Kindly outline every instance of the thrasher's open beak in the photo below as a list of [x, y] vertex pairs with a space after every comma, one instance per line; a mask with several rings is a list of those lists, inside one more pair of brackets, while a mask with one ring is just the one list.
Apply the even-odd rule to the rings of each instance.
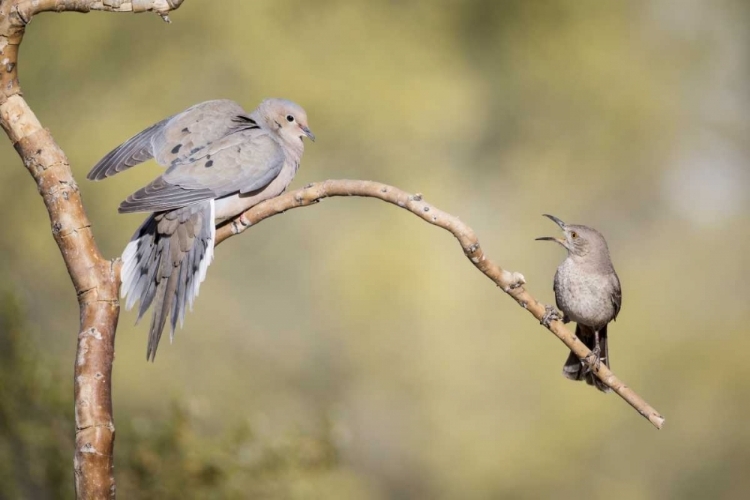
[[565, 246], [565, 240], [561, 239], [562, 238], [548, 237], [541, 237], [534, 239], [537, 241], [553, 241], [557, 242], [562, 245]]
[[565, 229], [566, 225], [563, 221], [556, 217], [552, 215], [546, 214], [542, 215], [550, 219], [558, 225], [561, 229]]
[[[540, 237], [535, 239], [538, 241], [554, 241], [560, 244], [565, 247], [566, 245], [566, 240], [560, 238], [550, 237]], [[542, 215], [550, 219], [558, 225], [561, 229], [565, 230], [566, 225], [563, 221], [556, 217], [548, 214], [544, 214]]]
[[315, 142], [315, 136], [311, 130], [306, 126], [301, 126], [301, 129], [305, 135], [306, 136], [312, 141]]

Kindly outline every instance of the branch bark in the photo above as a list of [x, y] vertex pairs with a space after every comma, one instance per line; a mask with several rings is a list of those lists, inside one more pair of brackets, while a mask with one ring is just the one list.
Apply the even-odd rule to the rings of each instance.
[[39, 13], [51, 11], [56, 12], [72, 12], [87, 13], [91, 11], [122, 12], [131, 12], [135, 13], [148, 12], [154, 12], [161, 16], [165, 21], [169, 22], [168, 13], [178, 8], [185, 0], [21, 0], [13, 3], [17, 4], [16, 13], [24, 24], [28, 24], [33, 16]]
[[555, 320], [546, 325], [542, 321], [546, 311], [545, 305], [536, 300], [523, 286], [525, 282], [523, 275], [505, 270], [486, 257], [473, 230], [457, 218], [427, 203], [420, 194], [413, 195], [394, 187], [372, 181], [352, 180], [328, 180], [320, 183], [311, 184], [303, 188], [260, 203], [221, 226], [216, 232], [216, 245], [256, 224], [268, 218], [294, 208], [309, 206], [329, 197], [348, 196], [370, 197], [390, 203], [409, 211], [431, 224], [449, 231], [458, 241], [464, 253], [474, 266], [538, 320], [580, 358], [585, 360], [591, 370], [608, 386], [658, 429], [664, 425], [664, 418], [642, 398], [617, 377], [603, 363], [596, 367], [592, 357], [587, 357], [591, 351], [560, 321]]
[[0, 7], [0, 123], [35, 181], [49, 214], [53, 236], [59, 248], [78, 298], [80, 313], [80, 324], [74, 373], [74, 386], [76, 434], [74, 462], [75, 485], [77, 498], [84, 499], [114, 498], [113, 452], [115, 429], [112, 413], [111, 382], [115, 335], [119, 313], [118, 291], [121, 282], [114, 263], [105, 259], [97, 247], [68, 159], [48, 130], [43, 127], [22, 96], [17, 74], [18, 50], [27, 25], [35, 14], [47, 11], [67, 11], [86, 12], [93, 10], [128, 12], [153, 11], [165, 18], [169, 11], [179, 7], [183, 0], [135, 0], [128, 2], [117, 0], [2, 0]]

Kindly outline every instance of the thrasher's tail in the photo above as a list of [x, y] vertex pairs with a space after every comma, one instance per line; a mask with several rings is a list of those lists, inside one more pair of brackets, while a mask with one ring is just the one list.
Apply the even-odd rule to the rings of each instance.
[[[589, 371], [587, 366], [571, 351], [563, 368], [563, 375], [567, 378], [573, 380], [585, 380], [588, 385], [592, 385], [601, 391], [606, 393], [612, 390], [596, 377], [593, 372]], [[577, 324], [576, 329], [576, 335], [588, 348], [593, 350], [595, 346], [595, 335], [593, 330], [585, 326]], [[600, 357], [601, 363], [608, 367], [610, 366], [610, 359], [608, 351], [607, 325], [600, 332]]]
[[215, 239], [214, 200], [209, 200], [171, 211], [155, 213], [149, 216], [136, 232], [122, 254], [123, 264], [121, 274], [122, 281], [121, 296], [127, 297], [126, 309], [131, 309], [136, 301], [140, 301], [138, 321], [143, 315], [153, 303], [153, 314], [150, 329], [147, 353], [147, 359], [153, 361], [167, 318], [170, 314], [171, 336], [172, 340], [178, 319], [183, 325], [186, 307], [191, 308], [212, 259]]

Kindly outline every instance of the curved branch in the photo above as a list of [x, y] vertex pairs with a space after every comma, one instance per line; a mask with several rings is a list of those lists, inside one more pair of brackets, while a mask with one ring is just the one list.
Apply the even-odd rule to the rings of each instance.
[[[352, 180], [329, 180], [304, 187], [258, 204], [217, 229], [216, 245], [258, 223], [268, 218], [285, 212], [290, 209], [312, 205], [325, 198], [340, 196], [354, 196], [375, 198], [398, 206], [414, 214], [431, 224], [449, 231], [458, 241], [466, 256], [474, 266], [530, 313], [541, 323], [546, 311], [545, 305], [536, 300], [523, 286], [525, 282], [523, 275], [505, 270], [486, 257], [473, 230], [457, 218], [427, 203], [420, 194], [413, 195], [394, 187], [372, 181]], [[564, 327], [561, 321], [551, 321], [546, 327], [572, 351], [587, 364], [597, 377], [653, 424], [658, 430], [663, 426], [664, 418], [642, 398], [614, 375], [605, 365], [595, 366], [592, 357], [587, 357], [591, 352], [571, 331]]]
[[140, 13], [145, 12], [154, 12], [161, 16], [165, 21], [169, 22], [168, 13], [178, 8], [185, 0], [22, 0], [17, 2], [16, 13], [24, 24], [28, 23], [34, 15], [44, 12], [72, 12], [87, 13], [91, 11], [124, 12]]
[[61, 253], [77, 295], [80, 309], [80, 320], [74, 378], [75, 420], [76, 424], [75, 437], [74, 475], [77, 498], [114, 498], [113, 452], [115, 431], [112, 413], [111, 382], [115, 335], [119, 313], [119, 275], [112, 262], [103, 258], [95, 242], [77, 185], [72, 175], [68, 159], [48, 130], [44, 128], [22, 96], [17, 74], [18, 50], [28, 24], [34, 15], [47, 11], [68, 11], [85, 12], [95, 10], [143, 12], [154, 11], [166, 19], [166, 14], [180, 5], [183, 0], [32, 0], [1, 0], [0, 6], [0, 123], [35, 181], [48, 211], [53, 235]]

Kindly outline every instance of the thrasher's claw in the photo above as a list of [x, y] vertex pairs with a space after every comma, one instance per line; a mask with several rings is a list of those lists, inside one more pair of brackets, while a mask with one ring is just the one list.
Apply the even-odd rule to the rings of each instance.
[[[601, 351], [599, 346], [595, 346], [593, 350], [582, 360], [582, 364], [584, 365], [585, 373], [591, 372], [590, 366], [593, 365], [595, 371], [599, 371], [601, 364]], [[594, 357], [593, 361], [589, 362], [590, 357]]]
[[565, 316], [561, 316], [559, 312], [553, 307], [549, 305], [545, 305], [545, 313], [543, 317], [539, 323], [545, 326], [545, 327], [549, 328], [552, 321], [560, 320], [564, 320]]

